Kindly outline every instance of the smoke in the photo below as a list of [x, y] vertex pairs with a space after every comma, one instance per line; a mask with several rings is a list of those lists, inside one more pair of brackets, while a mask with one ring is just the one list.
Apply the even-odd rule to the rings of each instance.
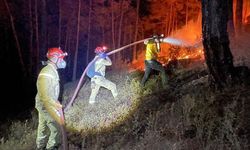
[[172, 34], [174, 35], [170, 36], [176, 39], [178, 39], [184, 43], [184, 45], [188, 45], [188, 46], [197, 44], [200, 40], [201, 42], [201, 34], [202, 36], [201, 29], [201, 23], [199, 19], [197, 20], [199, 21], [192, 21], [194, 20], [189, 21], [187, 25], [183, 26], [182, 28], [178, 30], [174, 33]]

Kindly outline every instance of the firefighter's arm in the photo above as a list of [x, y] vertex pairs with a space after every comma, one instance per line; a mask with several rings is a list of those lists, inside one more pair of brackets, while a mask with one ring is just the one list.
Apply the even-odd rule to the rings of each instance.
[[64, 120], [62, 118], [62, 105], [58, 102], [60, 101], [56, 101], [51, 98], [49, 93], [50, 79], [48, 77], [40, 76], [38, 79], [38, 89], [40, 96], [40, 98], [42, 102], [43, 103], [46, 110], [55, 121], [61, 125], [65, 124], [64, 123]]
[[100, 63], [106, 66], [111, 66], [112, 64], [112, 63], [111, 59], [107, 56], [106, 58], [100, 58]]

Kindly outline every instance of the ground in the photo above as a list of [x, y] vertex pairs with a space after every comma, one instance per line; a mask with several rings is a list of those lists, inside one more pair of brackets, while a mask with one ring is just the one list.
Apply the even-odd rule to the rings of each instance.
[[[144, 89], [140, 87], [139, 83], [143, 75], [143, 71], [137, 71], [129, 72], [126, 70], [120, 71], [110, 70], [107, 74], [107, 78], [116, 83], [119, 93], [118, 99], [114, 99], [109, 90], [101, 89], [95, 105], [89, 105], [88, 100], [90, 89], [89, 79], [86, 79], [72, 107], [65, 114], [67, 126], [67, 132], [69, 148], [74, 150], [89, 149], [158, 149], [195, 150], [249, 149], [250, 145], [249, 141], [250, 137], [250, 89], [248, 84], [244, 84], [234, 85], [222, 91], [215, 91], [209, 88], [208, 83], [207, 68], [203, 61], [191, 61], [181, 60], [170, 70], [168, 70], [169, 83], [170, 87], [166, 89], [162, 89], [160, 76], [156, 73], [152, 74]], [[37, 122], [37, 112], [34, 110], [30, 119], [23, 121], [14, 121], [0, 125], [0, 150], [26, 150], [35, 148], [35, 142]], [[246, 38], [242, 37], [241, 42], [235, 40], [231, 42], [232, 51], [235, 57], [235, 65], [249, 65], [249, 46], [246, 46]], [[65, 84], [63, 96], [64, 100], [63, 105], [71, 97], [76, 86], [77, 82]]]

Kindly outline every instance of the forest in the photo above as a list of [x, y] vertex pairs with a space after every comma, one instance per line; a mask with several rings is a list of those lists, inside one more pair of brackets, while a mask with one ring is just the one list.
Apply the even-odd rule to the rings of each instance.
[[[0, 115], [0, 149], [11, 149], [11, 145], [18, 145], [17, 149], [35, 149], [35, 141], [26, 142], [28, 138], [35, 139], [37, 124], [37, 114], [34, 109], [37, 77], [43, 66], [41, 62], [46, 61], [46, 53], [50, 47], [59, 47], [69, 55], [65, 59], [68, 66], [63, 70], [59, 70], [61, 90], [60, 101], [65, 108], [71, 100], [75, 100], [69, 110], [64, 112], [66, 123], [68, 149], [248, 149], [250, 132], [249, 125], [249, 107], [250, 63], [250, 46], [248, 40], [250, 36], [250, 0], [228, 0], [224, 1], [216, 0], [79, 0], [75, 1], [63, 0], [0, 0], [0, 61], [3, 66], [1, 76], [3, 85]], [[87, 77], [83, 79], [77, 98], [73, 95], [84, 71], [95, 55], [94, 51], [97, 46], [106, 46], [110, 52], [137, 41], [149, 38], [156, 34], [164, 34], [164, 37], [175, 39], [182, 42], [179, 46], [171, 43], [162, 43], [159, 55], [159, 60], [168, 74], [170, 88], [165, 90], [161, 88], [159, 75], [153, 71], [153, 76], [145, 88], [140, 88], [139, 83], [144, 73], [145, 45], [141, 43], [130, 46], [117, 53], [110, 55], [113, 65], [107, 68], [108, 78], [116, 82], [118, 90], [121, 94], [118, 101], [112, 102], [110, 93], [102, 89], [98, 97], [100, 102], [94, 107], [88, 105], [87, 100], [90, 93], [90, 81]], [[24, 141], [18, 141], [21, 137]]]

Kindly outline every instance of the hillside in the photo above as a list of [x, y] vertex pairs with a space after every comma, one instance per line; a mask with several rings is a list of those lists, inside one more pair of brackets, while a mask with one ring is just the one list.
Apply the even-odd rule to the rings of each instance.
[[[161, 90], [160, 77], [156, 74], [152, 76], [145, 89], [139, 88], [139, 82], [143, 74], [140, 72], [134, 72], [127, 75], [121, 74], [119, 78], [112, 76], [109, 80], [118, 81], [118, 88], [123, 87], [124, 91], [120, 91], [121, 95], [119, 101], [114, 101], [107, 91], [101, 91], [98, 97], [99, 101], [96, 106], [89, 106], [87, 103], [88, 94], [83, 92], [83, 89], [88, 89], [88, 85], [83, 86], [76, 103], [72, 108], [71, 115], [65, 115], [73, 123], [69, 123], [76, 131], [70, 135], [74, 140], [70, 139], [71, 149], [167, 149], [247, 149], [249, 132], [248, 122], [249, 124], [249, 94], [250, 90], [248, 86], [237, 86], [229, 88], [222, 92], [214, 92], [208, 87], [205, 66], [198, 62], [184, 63], [185, 68], [181, 65], [173, 72], [169, 72], [169, 83], [171, 87], [165, 90]], [[129, 85], [123, 85], [124, 82]]]
[[[139, 71], [132, 72], [120, 71], [111, 71], [106, 75], [110, 80], [116, 83], [119, 93], [119, 98], [114, 100], [110, 92], [102, 88], [97, 98], [97, 103], [92, 106], [88, 104], [88, 98], [90, 90], [89, 80], [87, 80], [81, 89], [75, 102], [68, 112], [65, 113], [67, 125], [69, 148], [75, 150], [88, 149], [174, 149], [178, 150], [203, 149], [248, 149], [250, 132], [249, 126], [250, 110], [250, 90], [249, 85], [237, 85], [230, 87], [224, 91], [217, 92], [212, 90], [208, 87], [206, 69], [204, 63], [192, 61], [190, 62], [182, 61], [185, 63], [180, 63], [175, 70], [168, 71], [170, 88], [162, 90], [159, 76], [156, 72], [152, 75], [145, 88], [140, 88], [139, 82], [143, 74]], [[23, 121], [16, 121], [11, 124], [8, 131], [2, 130], [7, 126], [1, 125], [1, 140], [0, 149], [6, 150], [21, 149], [34, 149], [37, 121], [36, 111], [33, 115], [30, 120]], [[64, 99], [69, 99], [77, 83], [70, 83], [64, 86]]]

